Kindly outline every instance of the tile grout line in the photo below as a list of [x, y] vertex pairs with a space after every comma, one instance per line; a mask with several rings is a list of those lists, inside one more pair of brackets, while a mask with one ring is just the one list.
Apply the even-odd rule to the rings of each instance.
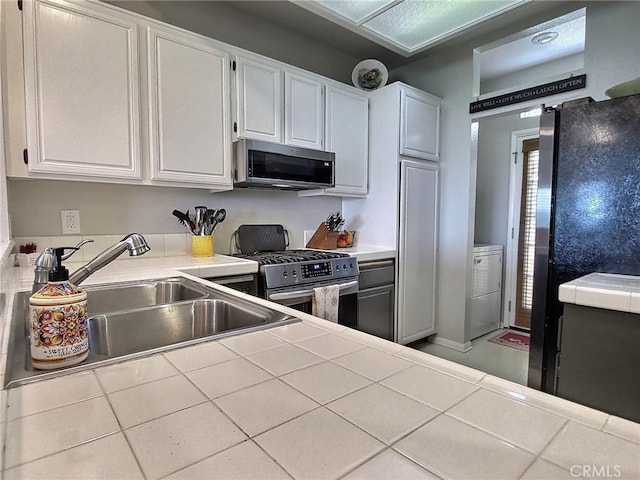
[[122, 435], [128, 447], [131, 454], [135, 460], [137, 466], [143, 477], [146, 479], [148, 478], [130, 442], [129, 438], [126, 434], [124, 429], [119, 419], [104, 387], [100, 379], [95, 370], [92, 371], [97, 380], [100, 387], [103, 392], [105, 398], [108, 403], [111, 410], [120, 428], [120, 432]]
[[[610, 416], [608, 414], [602, 427], [595, 427], [586, 420], [581, 419], [576, 415], [569, 416], [568, 414], [562, 413], [553, 406], [548, 407], [540, 404], [522, 400], [508, 395], [502, 389], [499, 391], [495, 390], [484, 385], [477, 385], [482, 389], [499, 395], [512, 401], [514, 401], [563, 418], [581, 424], [597, 431], [601, 431], [604, 433], [608, 433], [603, 430]], [[557, 399], [568, 402], [576, 406], [590, 409], [590, 407], [557, 397], [547, 394], [554, 399]], [[612, 436], [623, 439], [625, 438], [614, 435]], [[545, 393], [545, 392], [534, 390], [538, 393]]]
[[519, 478], [522, 478], [526, 474], [536, 461], [540, 460], [545, 461], [551, 464], [560, 468], [565, 471], [569, 471], [569, 470], [555, 462], [542, 457], [543, 454], [554, 440], [566, 429], [568, 425], [572, 420], [565, 418], [565, 421], [561, 427], [545, 444], [538, 454], [536, 454], [533, 460], [527, 468], [522, 474]]

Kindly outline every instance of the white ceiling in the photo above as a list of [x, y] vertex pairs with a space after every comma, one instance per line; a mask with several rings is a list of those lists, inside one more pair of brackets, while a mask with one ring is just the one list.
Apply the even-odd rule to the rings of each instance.
[[[533, 25], [564, 15], [582, 5], [574, 0], [551, 0], [522, 2], [507, 11], [482, 22], [467, 27], [446, 39], [441, 38], [439, 42], [421, 48], [420, 52], [413, 53], [408, 58], [406, 53], [399, 54], [397, 48], [392, 49], [389, 43], [383, 42], [381, 38], [369, 34], [365, 35], [363, 28], [356, 32], [350, 20], [346, 20], [335, 14], [320, 13], [312, 12], [313, 5], [320, 3], [310, 0], [216, 0], [255, 16], [262, 20], [282, 26], [341, 50], [359, 59], [373, 58], [382, 61], [389, 70], [415, 61], [428, 55], [444, 51], [449, 47], [465, 43], [473, 48], [484, 46], [482, 52], [503, 44], [504, 42], [494, 40], [506, 38], [510, 41], [522, 38], [522, 31], [529, 32]], [[362, 9], [360, 15], [355, 17], [361, 21], [374, 5], [388, 5], [391, 0], [339, 0], [339, 3], [351, 3], [353, 7]], [[447, 3], [451, 0], [411, 0], [425, 3], [436, 1]], [[488, 0], [467, 0], [471, 3], [482, 3]], [[394, 0], [395, 5], [400, 0]]]
[[406, 57], [423, 51], [432, 46], [443, 42], [458, 35], [468, 29], [483, 22], [529, 2], [529, 0], [342, 0], [289, 0], [297, 5], [325, 18]]
[[[488, 45], [478, 48], [480, 71], [480, 78], [484, 80], [498, 77], [506, 74], [570, 56], [584, 52], [585, 44], [586, 13], [584, 8], [577, 11], [544, 23]], [[542, 33], [553, 33], [558, 33], [557, 38], [549, 43], [539, 44], [532, 42], [533, 38]]]

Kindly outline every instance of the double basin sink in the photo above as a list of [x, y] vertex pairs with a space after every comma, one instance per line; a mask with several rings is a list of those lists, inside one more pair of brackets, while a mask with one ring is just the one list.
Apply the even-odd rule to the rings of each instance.
[[237, 296], [223, 292], [186, 278], [176, 277], [163, 279], [90, 286], [83, 288], [87, 292], [88, 316], [89, 355], [84, 362], [75, 366], [48, 371], [34, 369], [31, 363], [28, 333], [29, 300], [30, 292], [19, 292], [15, 294], [5, 377], [5, 389], [34, 381], [110, 364], [208, 340], [295, 322], [299, 319]]

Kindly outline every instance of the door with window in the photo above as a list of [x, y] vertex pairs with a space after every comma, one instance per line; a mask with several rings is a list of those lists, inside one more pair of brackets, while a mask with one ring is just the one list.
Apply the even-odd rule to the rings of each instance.
[[535, 242], [539, 148], [539, 127], [511, 132], [511, 161], [509, 195], [509, 214], [505, 261], [505, 273], [503, 314], [504, 326], [525, 329], [530, 329], [533, 287], [533, 265], [535, 250]]
[[520, 218], [520, 232], [518, 246], [518, 268], [516, 296], [516, 303], [515, 326], [529, 329], [531, 324], [531, 316], [533, 285], [533, 271], [535, 251], [536, 209], [538, 178], [539, 152], [539, 140], [536, 138], [523, 141], [522, 147], [523, 170]]

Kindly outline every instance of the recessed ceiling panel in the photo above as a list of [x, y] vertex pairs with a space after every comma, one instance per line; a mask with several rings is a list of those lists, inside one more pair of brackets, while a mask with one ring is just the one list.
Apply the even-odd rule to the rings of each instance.
[[317, 0], [316, 3], [337, 14], [357, 24], [359, 24], [368, 17], [385, 7], [393, 3], [398, 0]]
[[522, 0], [482, 0], [406, 0], [386, 10], [363, 24], [364, 28], [412, 53], [419, 49], [454, 35], [462, 30], [505, 11], [522, 2]]
[[[584, 8], [546, 23], [539, 25], [530, 29], [524, 34], [507, 42], [488, 48], [480, 47], [479, 60], [481, 81], [503, 76], [516, 71], [529, 68], [570, 56], [583, 53], [585, 48], [586, 12]], [[547, 43], [537, 43], [531, 39], [542, 34], [553, 34], [554, 39]]]

